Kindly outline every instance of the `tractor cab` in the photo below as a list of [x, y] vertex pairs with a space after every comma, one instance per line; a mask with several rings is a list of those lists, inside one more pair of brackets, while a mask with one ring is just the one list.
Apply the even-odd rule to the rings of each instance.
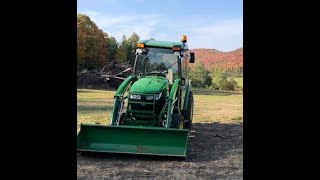
[[134, 74], [141, 78], [148, 76], [158, 76], [163, 77], [167, 79], [170, 87], [171, 87], [175, 79], [180, 78], [186, 82], [188, 75], [188, 69], [189, 63], [194, 63], [194, 54], [190, 52], [187, 44], [185, 44], [186, 40], [186, 36], [182, 36], [182, 42], [171, 42], [163, 41], [147, 40], [139, 41], [137, 44], [136, 54], [136, 58], [134, 66]]

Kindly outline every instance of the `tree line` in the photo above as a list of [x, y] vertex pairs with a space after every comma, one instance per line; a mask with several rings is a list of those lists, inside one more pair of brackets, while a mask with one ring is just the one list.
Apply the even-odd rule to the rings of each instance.
[[188, 70], [190, 70], [190, 74], [189, 74], [191, 81], [191, 85], [194, 87], [207, 88], [219, 90], [236, 91], [242, 91], [242, 87], [240, 87], [234, 79], [234, 77], [238, 77], [240, 76], [236, 73], [231, 73], [225, 70], [223, 67], [219, 66], [211, 67], [211, 69], [206, 69], [204, 63], [198, 60], [193, 67]]
[[[87, 16], [83, 14], [77, 14], [77, 71], [99, 69], [106, 65], [112, 61], [115, 61], [120, 64], [128, 64], [133, 67], [135, 56], [136, 45], [140, 38], [135, 32], [128, 38], [123, 34], [121, 41], [119, 42], [113, 37], [104, 32]], [[205, 87], [213, 89], [228, 90], [239, 90], [239, 88], [232, 77], [236, 74], [238, 69], [233, 72], [229, 72], [222, 66], [218, 66], [217, 62], [210, 70], [206, 70], [204, 63], [200, 62], [199, 57], [194, 67], [190, 67], [190, 74], [192, 86], [197, 87]], [[241, 68], [241, 73], [242, 75], [242, 66]], [[204, 58], [200, 56], [201, 59]]]
[[86, 69], [97, 69], [102, 67], [110, 62], [115, 60], [119, 63], [133, 65], [134, 61], [136, 45], [140, 38], [137, 33], [133, 33], [128, 39], [124, 34], [122, 37], [121, 42], [117, 42], [115, 38], [109, 35], [98, 27], [87, 15], [81, 14], [77, 14], [77, 67], [78, 71]]

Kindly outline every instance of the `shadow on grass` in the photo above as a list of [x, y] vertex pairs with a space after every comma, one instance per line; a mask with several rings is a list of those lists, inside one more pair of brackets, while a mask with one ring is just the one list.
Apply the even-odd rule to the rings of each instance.
[[205, 95], [220, 96], [238, 95], [242, 95], [242, 93], [241, 92], [229, 91], [221, 91], [217, 90], [203, 89], [192, 89], [193, 94], [196, 95]]
[[82, 93], [99, 93], [97, 91], [93, 91], [93, 90], [108, 91], [114, 91], [117, 89], [107, 88], [102, 88], [104, 89], [100, 88], [102, 89], [96, 88], [88, 88], [84, 89], [77, 89], [78, 94], [79, 92]]
[[186, 159], [177, 157], [160, 156], [146, 155], [122, 154], [110, 153], [104, 153], [82, 152], [78, 154], [89, 160], [108, 159], [108, 161], [123, 161], [127, 160], [156, 161], [175, 161], [198, 162], [205, 162], [224, 159], [228, 158], [231, 156], [242, 156], [242, 149], [243, 145], [242, 138], [242, 130], [243, 126], [241, 121], [239, 124], [230, 124], [214, 122], [212, 123], [194, 123], [193, 128], [194, 132], [191, 133], [188, 144], [188, 151]]
[[80, 112], [88, 112], [103, 111], [110, 111], [110, 113], [113, 109], [113, 105], [103, 105], [99, 106], [91, 105], [77, 105], [77, 111]]

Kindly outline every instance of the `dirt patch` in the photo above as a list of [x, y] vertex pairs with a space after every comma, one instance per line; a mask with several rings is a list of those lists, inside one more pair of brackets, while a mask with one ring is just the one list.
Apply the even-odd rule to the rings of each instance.
[[193, 126], [194, 131], [189, 139], [188, 152], [188, 156], [185, 160], [183, 159], [168, 157], [149, 156], [97, 153], [82, 154], [78, 153], [77, 158], [77, 175], [78, 179], [138, 179], [220, 179], [243, 179], [243, 140], [242, 131], [243, 127], [242, 123], [220, 123], [215, 122], [211, 123], [194, 123]]

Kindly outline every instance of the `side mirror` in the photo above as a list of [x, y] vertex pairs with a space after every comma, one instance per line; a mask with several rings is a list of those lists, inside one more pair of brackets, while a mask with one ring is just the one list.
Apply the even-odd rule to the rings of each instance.
[[195, 57], [194, 52], [191, 52], [190, 54], [190, 58], [189, 63], [194, 63], [195, 59]]

